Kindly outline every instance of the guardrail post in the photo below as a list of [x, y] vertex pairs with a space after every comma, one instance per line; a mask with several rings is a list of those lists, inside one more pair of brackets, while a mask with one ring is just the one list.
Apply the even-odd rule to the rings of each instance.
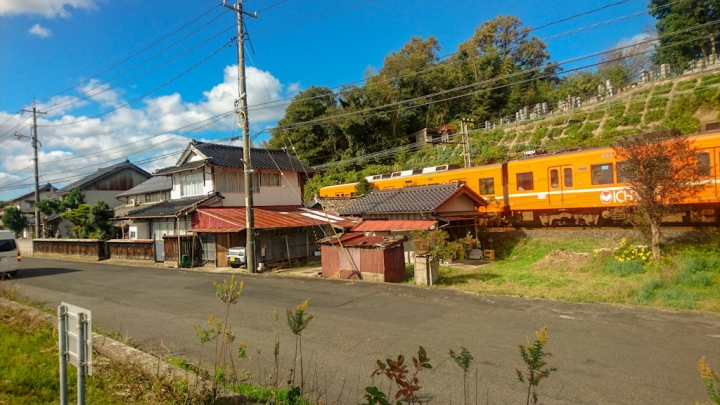
[[66, 310], [65, 306], [61, 305], [58, 308], [59, 348], [60, 397], [60, 405], [67, 405], [67, 349]]

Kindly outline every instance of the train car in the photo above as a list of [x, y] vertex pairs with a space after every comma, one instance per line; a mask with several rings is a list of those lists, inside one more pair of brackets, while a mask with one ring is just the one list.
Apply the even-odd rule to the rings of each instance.
[[[466, 184], [489, 202], [489, 206], [481, 209], [489, 216], [499, 216], [514, 224], [571, 225], [596, 225], [625, 219], [621, 209], [633, 198], [627, 188], [627, 182], [618, 174], [618, 162], [611, 148], [598, 148], [553, 154], [534, 156], [499, 164], [481, 166], [464, 169], [451, 169], [444, 167], [424, 169], [423, 173], [400, 176], [386, 175], [371, 176], [373, 186], [379, 190], [387, 189], [459, 182]], [[666, 222], [717, 223], [720, 219], [720, 132], [689, 137], [699, 151], [697, 163], [706, 178], [707, 188], [697, 197], [687, 201], [688, 212], [664, 218]], [[321, 191], [322, 197], [351, 196], [355, 191], [355, 183], [325, 187]]]

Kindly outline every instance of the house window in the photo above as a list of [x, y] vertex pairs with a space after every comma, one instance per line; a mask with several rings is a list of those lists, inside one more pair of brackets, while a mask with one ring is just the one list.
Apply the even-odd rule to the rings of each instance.
[[494, 194], [494, 178], [481, 178], [480, 181], [480, 193], [481, 195], [485, 195]]
[[567, 187], [573, 187], [573, 173], [572, 168], [565, 168], [563, 169], [564, 177], [564, 186]]
[[610, 163], [591, 165], [591, 181], [592, 185], [613, 184], [614, 180], [613, 165]]
[[243, 192], [244, 188], [243, 183], [244, 181], [243, 176], [243, 172], [239, 171], [229, 170], [227, 171], [215, 172], [215, 189], [220, 192], [234, 193]]
[[181, 196], [194, 196], [203, 194], [204, 173], [200, 172], [196, 172], [192, 173], [184, 173], [180, 175]]
[[280, 186], [280, 174], [278, 173], [261, 173], [261, 181], [260, 185], [263, 186]]
[[700, 152], [697, 157], [697, 164], [698, 174], [703, 177], [708, 177], [711, 175], [711, 171], [710, 156], [709, 152]]
[[522, 173], [516, 173], [517, 185], [517, 190], [520, 191], [534, 190], [534, 180], [532, 172], [526, 172]]

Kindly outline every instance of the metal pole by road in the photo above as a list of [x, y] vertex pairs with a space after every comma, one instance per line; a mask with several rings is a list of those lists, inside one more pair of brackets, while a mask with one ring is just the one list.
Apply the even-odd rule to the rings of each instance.
[[78, 405], [85, 405], [85, 363], [86, 359], [85, 346], [85, 338], [86, 340], [85, 331], [85, 314], [80, 313], [77, 320], [78, 334], [77, 332], [78, 342], [78, 354], [77, 381], [77, 401]]
[[67, 357], [66, 318], [66, 308], [62, 305], [58, 307], [59, 337], [59, 362], [60, 384], [60, 405], [67, 405]]

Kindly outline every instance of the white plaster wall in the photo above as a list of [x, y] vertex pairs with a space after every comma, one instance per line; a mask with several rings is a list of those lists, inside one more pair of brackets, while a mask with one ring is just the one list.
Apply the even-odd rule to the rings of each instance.
[[136, 237], [131, 239], [150, 239], [150, 230], [149, 223], [145, 222], [138, 222], [128, 227], [128, 235], [130, 235], [130, 232], [134, 230], [136, 234]]

